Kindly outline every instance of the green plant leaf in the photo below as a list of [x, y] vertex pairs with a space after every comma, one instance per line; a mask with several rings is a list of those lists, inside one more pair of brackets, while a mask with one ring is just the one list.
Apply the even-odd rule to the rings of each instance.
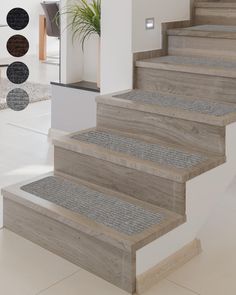
[[77, 0], [75, 3], [67, 7], [65, 11], [59, 14], [69, 14], [70, 21], [68, 25], [71, 29], [73, 33], [72, 38], [73, 41], [77, 38], [79, 38], [81, 42], [83, 50], [85, 42], [90, 36], [94, 34], [101, 35], [101, 0], [94, 0], [90, 3], [88, 3], [88, 0]]

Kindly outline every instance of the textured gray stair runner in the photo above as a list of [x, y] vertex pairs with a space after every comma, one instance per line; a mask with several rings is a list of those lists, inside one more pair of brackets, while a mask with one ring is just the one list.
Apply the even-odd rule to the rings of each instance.
[[185, 98], [162, 94], [157, 92], [151, 92], [139, 90], [134, 90], [126, 93], [113, 96], [116, 98], [118, 98], [146, 104], [159, 105], [163, 107], [168, 107], [177, 108], [183, 110], [205, 114], [217, 116], [223, 116], [232, 113], [236, 112], [236, 105], [216, 102], [210, 101], [203, 99], [199, 99]]
[[54, 176], [50, 176], [21, 187], [22, 190], [60, 206], [85, 216], [90, 219], [98, 223], [109, 227], [119, 232], [130, 236], [141, 233], [152, 226], [159, 224], [163, 221], [165, 217], [163, 213], [156, 213], [115, 197], [106, 195], [91, 189], [83, 185], [79, 185], [59, 177]]
[[165, 146], [162, 146], [158, 144], [147, 143], [142, 141], [124, 136], [121, 136], [110, 132], [104, 131], [94, 130], [96, 131], [90, 131], [74, 135], [72, 138], [84, 142], [97, 145], [109, 150], [126, 154], [142, 160], [146, 160], [151, 162], [155, 162], [160, 164], [167, 165], [178, 168], [188, 168], [193, 167], [207, 160], [205, 156], [197, 154], [193, 154]]

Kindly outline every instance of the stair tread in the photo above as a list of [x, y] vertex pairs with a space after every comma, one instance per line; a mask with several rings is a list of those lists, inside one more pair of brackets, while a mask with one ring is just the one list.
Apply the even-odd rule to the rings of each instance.
[[68, 179], [61, 175], [55, 175], [51, 173], [29, 181], [5, 188], [3, 191], [3, 196], [28, 207], [30, 203], [35, 210], [36, 208], [42, 213], [46, 213], [42, 209], [47, 209], [51, 218], [56, 218], [53, 213], [57, 213], [59, 220], [69, 225], [76, 223], [76, 226], [80, 231], [82, 227], [86, 233], [105, 239], [116, 245], [137, 248], [141, 247], [168, 231], [174, 228], [185, 221], [185, 217], [154, 205], [151, 205], [128, 196], [105, 189], [78, 179], [68, 178]]
[[140, 67], [158, 69], [174, 71], [178, 71], [192, 73], [207, 75], [213, 75], [232, 78], [236, 78], [236, 62], [232, 60], [232, 61], [221, 59], [201, 57], [189, 56], [178, 56], [171, 55], [167, 56], [146, 59], [137, 61], [135, 66]]
[[212, 100], [202, 99], [191, 97], [179, 96], [157, 92], [151, 92], [137, 89], [116, 94], [103, 96], [97, 98], [97, 101], [103, 103], [126, 108], [139, 110], [183, 119], [190, 120], [190, 121], [206, 123], [211, 125], [224, 126], [236, 121], [236, 105], [214, 101]]
[[71, 135], [54, 141], [54, 144], [59, 147], [64, 148], [115, 163], [124, 166], [141, 171], [176, 181], [183, 182], [221, 164], [225, 161], [225, 157], [211, 156], [194, 151], [194, 152], [179, 146], [160, 141], [159, 144], [142, 139], [130, 134], [121, 133], [116, 131], [98, 129], [94, 128]]
[[236, 8], [236, 3], [234, 2], [230, 2], [231, 1], [227, 2], [195, 2], [194, 6], [197, 8], [228, 8], [228, 9], [232, 8], [232, 9]]
[[219, 25], [207, 24], [205, 25], [199, 25], [183, 28], [172, 29], [168, 30], [168, 35], [175, 36], [191, 36], [213, 38], [218, 38], [235, 39], [236, 37], [236, 26], [223, 25]]

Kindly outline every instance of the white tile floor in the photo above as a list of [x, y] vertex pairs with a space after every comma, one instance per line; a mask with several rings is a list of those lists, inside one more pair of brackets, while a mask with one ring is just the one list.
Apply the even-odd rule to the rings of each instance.
[[[125, 295], [125, 292], [90, 274], [76, 266], [16, 235], [7, 230], [0, 229], [0, 295], [80, 295]], [[202, 241], [204, 250], [202, 254], [171, 275], [144, 295], [236, 295], [236, 236], [235, 232], [236, 224], [236, 178], [218, 203], [207, 223], [199, 235]], [[16, 113], [10, 110], [0, 111], [0, 187], [8, 185], [52, 170], [53, 160], [53, 150], [47, 138], [47, 131], [50, 126], [50, 101], [45, 101], [29, 105], [25, 111]], [[0, 210], [0, 228], [2, 223], [2, 204]]]

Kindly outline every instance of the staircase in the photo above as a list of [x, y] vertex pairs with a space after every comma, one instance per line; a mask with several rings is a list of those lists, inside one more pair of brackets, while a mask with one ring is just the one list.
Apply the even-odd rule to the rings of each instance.
[[[220, 1], [196, 1], [195, 6], [195, 27], [175, 29], [168, 30], [168, 56], [137, 60], [135, 67], [135, 89], [103, 96], [97, 98], [97, 124], [95, 128], [68, 135], [54, 141], [55, 151], [55, 172], [6, 188], [2, 191], [4, 199], [4, 226], [9, 229], [93, 273], [132, 294], [137, 291], [136, 278], [142, 271], [139, 262], [145, 260], [147, 269], [166, 258], [195, 237], [207, 215], [203, 208], [209, 206], [207, 197], [224, 188], [233, 176], [236, 160], [233, 155], [234, 145], [231, 135], [235, 132], [236, 112], [236, 7], [234, 2]], [[190, 206], [198, 211], [189, 210]], [[148, 253], [153, 256], [148, 258]]]

